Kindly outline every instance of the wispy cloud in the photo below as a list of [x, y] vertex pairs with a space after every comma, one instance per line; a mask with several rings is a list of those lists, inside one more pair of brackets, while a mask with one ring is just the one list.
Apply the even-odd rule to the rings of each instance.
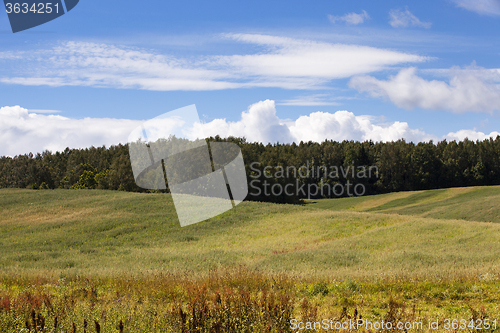
[[492, 15], [496, 16], [500, 15], [500, 0], [452, 0], [457, 6], [465, 9], [471, 11], [484, 15]]
[[44, 114], [54, 114], [61, 113], [61, 111], [57, 110], [39, 109], [31, 109], [27, 110], [31, 113]]
[[361, 92], [367, 92], [374, 97], [380, 97], [388, 99], [397, 106], [407, 109], [412, 109], [416, 107], [427, 109], [451, 111], [456, 113], [469, 112], [491, 112], [500, 110], [500, 72], [496, 70], [489, 70], [478, 67], [461, 69], [456, 67], [447, 71], [450, 76], [449, 82], [437, 80], [427, 80], [417, 75], [417, 68], [412, 67], [403, 69], [396, 76], [390, 76], [388, 80], [380, 80], [370, 76], [361, 76], [353, 77], [349, 83], [350, 87]]
[[346, 24], [355, 25], [361, 24], [363, 23], [370, 18], [368, 14], [364, 9], [361, 13], [349, 13], [342, 16], [338, 16], [328, 15], [330, 22], [334, 23], [334, 24], [338, 22], [345, 22]]
[[[262, 46], [263, 51], [258, 53], [181, 58], [148, 50], [103, 44], [78, 42], [66, 42], [49, 49], [34, 50], [29, 52], [17, 52], [11, 57], [2, 60], [5, 64], [0, 72], [0, 81], [7, 84], [59, 86], [84, 86], [165, 91], [174, 90], [216, 90], [258, 87], [277, 87], [287, 89], [311, 89], [324, 88], [331, 80], [375, 72], [397, 65], [426, 61], [428, 58], [418, 55], [365, 46], [338, 44], [265, 35], [243, 34], [229, 34], [223, 36], [231, 41]], [[26, 61], [32, 64], [28, 70], [25, 66]]]
[[423, 22], [419, 19], [406, 8], [404, 9], [394, 9], [389, 12], [390, 19], [389, 23], [392, 27], [397, 28], [416, 27], [420, 27], [428, 29], [433, 25], [429, 22]]
[[218, 63], [230, 67], [232, 73], [240, 73], [246, 77], [256, 75], [269, 80], [295, 78], [306, 78], [318, 80], [318, 84], [334, 79], [349, 77], [358, 73], [367, 73], [381, 70], [393, 65], [409, 62], [421, 62], [429, 59], [426, 57], [372, 47], [343, 44], [336, 44], [263, 35], [237, 34], [226, 35], [237, 41], [268, 46], [269, 50], [260, 54], [224, 56], [219, 58]]
[[218, 71], [206, 69], [191, 63], [187, 60], [175, 58], [138, 49], [119, 47], [111, 45], [79, 42], [67, 42], [50, 49], [19, 53], [23, 62], [29, 61], [33, 66], [24, 76], [2, 77], [0, 81], [4, 83], [27, 85], [68, 86], [88, 86], [126, 88], [134, 88], [150, 90], [213, 90], [233, 88], [237, 86], [233, 83], [220, 81], [224, 74]]
[[[327, 94], [314, 94], [316, 95], [301, 96], [291, 99], [281, 101], [277, 103], [277, 105], [298, 106], [333, 106], [341, 104], [337, 101], [341, 98], [333, 98]], [[341, 99], [346, 99], [345, 97]]]

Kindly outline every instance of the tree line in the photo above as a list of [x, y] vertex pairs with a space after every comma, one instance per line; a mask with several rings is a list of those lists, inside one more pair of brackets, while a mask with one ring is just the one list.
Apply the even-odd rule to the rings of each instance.
[[[392, 142], [354, 141], [344, 141], [304, 142], [288, 144], [273, 144], [251, 143], [242, 138], [208, 138], [209, 142], [232, 142], [238, 144], [242, 150], [249, 187], [248, 200], [280, 202], [298, 202], [304, 198], [337, 197], [362, 194], [366, 195], [400, 191], [408, 191], [467, 186], [500, 185], [500, 136], [482, 141], [447, 141], [420, 143], [416, 144], [402, 140]], [[130, 161], [128, 146], [120, 144], [109, 147], [92, 147], [84, 149], [66, 149], [61, 152], [47, 152], [0, 158], [0, 188], [65, 189], [102, 189], [143, 192], [152, 191], [139, 188], [135, 183]], [[167, 178], [167, 189], [163, 192], [169, 192]]]

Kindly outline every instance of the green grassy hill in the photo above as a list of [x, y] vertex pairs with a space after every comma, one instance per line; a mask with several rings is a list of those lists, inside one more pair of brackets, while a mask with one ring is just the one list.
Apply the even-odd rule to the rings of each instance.
[[308, 201], [309, 206], [317, 208], [337, 211], [346, 210], [351, 211], [384, 213], [416, 216], [429, 218], [446, 219], [453, 219], [486, 222], [500, 222], [500, 186], [491, 186], [489, 187], [477, 187], [444, 189], [425, 191], [391, 193], [383, 195], [324, 200]]
[[499, 269], [500, 259], [500, 187], [483, 187], [395, 193], [367, 197], [309, 201], [304, 205], [282, 205], [252, 202], [244, 202], [235, 209], [205, 222], [180, 228], [170, 196], [165, 194], [147, 194], [92, 190], [28, 190], [0, 189], [0, 269], [4, 272], [33, 272], [46, 271], [71, 274], [91, 273], [98, 274], [132, 273], [153, 270], [203, 272], [215, 267], [244, 266], [270, 272], [284, 272], [303, 275], [350, 277], [407, 275], [418, 276], [449, 274], [485, 274]]
[[[500, 227], [499, 208], [500, 186], [399, 193], [367, 197], [330, 200], [311, 200], [303, 205], [281, 205], [252, 202], [245, 202], [223, 215], [183, 228], [179, 226], [170, 195], [90, 190], [0, 190], [0, 332], [36, 331], [35, 326], [45, 326], [47, 332], [97, 332], [97, 324], [104, 333], [129, 332], [292, 332], [291, 319], [312, 322], [330, 318], [332, 322], [361, 317], [371, 321], [422, 323], [423, 330], [415, 329], [408, 332], [446, 332], [445, 319], [465, 320], [467, 325], [479, 319], [492, 322], [496, 319], [494, 327], [473, 331], [491, 332], [500, 330]], [[440, 330], [427, 329], [429, 323], [440, 319]]]

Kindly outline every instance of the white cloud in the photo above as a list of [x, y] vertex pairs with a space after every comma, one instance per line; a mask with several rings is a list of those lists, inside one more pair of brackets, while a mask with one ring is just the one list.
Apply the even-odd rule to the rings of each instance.
[[[237, 42], [263, 46], [264, 51], [259, 53], [196, 57], [187, 59], [175, 57], [141, 49], [122, 47], [111, 45], [81, 42], [65, 42], [51, 49], [35, 50], [28, 52], [19, 52], [2, 60], [5, 64], [0, 72], [0, 81], [7, 84], [61, 86], [88, 86], [165, 91], [182, 90], [215, 90], [258, 87], [278, 87], [286, 89], [310, 89], [324, 87], [330, 80], [379, 71], [394, 65], [427, 61], [427, 57], [372, 47], [342, 44], [337, 44], [264, 35], [240, 34], [231, 34], [224, 37]], [[30, 68], [26, 68], [25, 63], [30, 63]]]
[[[495, 138], [500, 133], [494, 132], [487, 134], [473, 130], [462, 130], [450, 133], [440, 138], [418, 129], [411, 129], [407, 122], [378, 123], [374, 117], [363, 115], [357, 116], [347, 111], [338, 111], [334, 113], [316, 112], [302, 116], [295, 120], [281, 119], [277, 116], [275, 104], [273, 100], [266, 100], [254, 104], [241, 114], [241, 119], [233, 122], [221, 118], [205, 123], [195, 123], [188, 136], [192, 139], [219, 135], [223, 137], [233, 136], [238, 137], [246, 137], [249, 142], [274, 143], [278, 142], [285, 143], [307, 141], [323, 142], [324, 140], [389, 141], [402, 139], [415, 142], [446, 139], [451, 140], [462, 140], [466, 137], [472, 140], [481, 140], [491, 137]], [[32, 113], [19, 106], [0, 108], [0, 156], [13, 156], [30, 152], [41, 152], [45, 150], [62, 151], [67, 147], [78, 148], [126, 143], [130, 133], [144, 122], [140, 121], [123, 119], [95, 118], [73, 119], [56, 115], [44, 115]]]
[[0, 140], [2, 144], [0, 148], [0, 156], [6, 155], [11, 156], [31, 152], [41, 152], [45, 150], [62, 151], [67, 147], [74, 148], [85, 148], [93, 145], [98, 146], [125, 143], [130, 132], [142, 122], [138, 121], [123, 119], [95, 118], [73, 119], [57, 115], [47, 115], [31, 113], [26, 109], [19, 106], [7, 107], [0, 108]]
[[355, 25], [362, 24], [366, 20], [370, 18], [368, 14], [364, 9], [360, 14], [354, 13], [349, 13], [342, 16], [338, 16], [328, 15], [329, 20], [333, 23], [335, 23], [339, 21], [342, 21], [348, 24]]
[[284, 100], [277, 103], [277, 105], [298, 106], [324, 106], [331, 105], [329, 106], [338, 105], [341, 103], [334, 101], [340, 99], [348, 99], [346, 98], [335, 98], [335, 99], [331, 97], [327, 94], [316, 94], [314, 95], [304, 96], [300, 96], [296, 98], [292, 99]]
[[475, 130], [460, 130], [456, 132], [451, 132], [446, 135], [445, 138], [450, 141], [462, 141], [466, 138], [473, 141], [479, 140], [482, 141], [486, 139], [492, 138], [495, 139], [500, 133], [495, 131], [491, 132], [490, 134], [486, 134], [482, 132], [479, 132]]
[[392, 76], [387, 80], [379, 80], [371, 76], [362, 76], [354, 77], [349, 81], [349, 86], [361, 92], [368, 92], [371, 96], [386, 98], [399, 107], [410, 109], [417, 107], [427, 109], [451, 111], [459, 113], [468, 111], [477, 112], [492, 112], [500, 109], [500, 86], [494, 81], [499, 79], [498, 72], [491, 70], [477, 70], [452, 68], [449, 72], [451, 76], [449, 83], [437, 80], [425, 80], [416, 74], [416, 67], [402, 69], [396, 76]]
[[410, 128], [409, 124], [405, 122], [379, 123], [371, 116], [361, 115], [357, 117], [354, 113], [343, 110], [334, 113], [322, 112], [314, 112], [308, 115], [302, 116], [295, 120], [288, 120], [280, 119], [276, 114], [275, 101], [267, 100], [252, 104], [248, 110], [243, 112], [240, 121], [230, 122], [225, 119], [216, 119], [210, 122], [195, 125], [191, 137], [198, 138], [219, 135], [223, 137], [233, 136], [238, 137], [245, 136], [249, 142], [261, 142], [265, 144], [278, 142], [287, 143], [305, 141], [323, 142], [328, 139], [337, 141], [350, 140], [360, 141], [371, 140], [378, 142], [396, 141], [403, 138], [407, 141], [418, 142], [433, 140], [435, 142], [445, 139], [461, 141], [467, 137], [471, 140], [483, 140], [490, 137], [495, 138], [500, 133], [494, 132], [487, 134], [473, 130], [462, 130], [440, 137], [427, 133], [423, 130]]
[[375, 124], [372, 116], [355, 116], [352, 112], [344, 111], [338, 111], [334, 113], [322, 112], [315, 112], [306, 116], [302, 116], [295, 120], [284, 120], [277, 117], [274, 101], [266, 100], [251, 105], [248, 110], [242, 113], [241, 121], [229, 122], [224, 119], [217, 119], [210, 122], [196, 125], [191, 138], [198, 138], [218, 135], [222, 137], [235, 136], [245, 136], [250, 143], [255, 141], [264, 143], [312, 141], [321, 142], [327, 139], [340, 141], [345, 140], [358, 140], [389, 141], [404, 138], [408, 140], [417, 141], [436, 139], [437, 138], [416, 129], [411, 129], [406, 122], [395, 122], [391, 124]]
[[289, 128], [276, 116], [275, 102], [271, 100], [266, 100], [254, 104], [249, 107], [247, 111], [242, 112], [241, 116], [241, 120], [234, 122], [229, 122], [224, 119], [216, 119], [210, 122], [201, 124], [199, 123], [195, 125], [191, 136], [193, 139], [219, 135], [223, 137], [233, 136], [238, 137], [246, 137], [248, 141], [255, 142], [291, 142], [294, 138], [291, 136]]
[[374, 124], [372, 117], [366, 116], [355, 116], [352, 112], [344, 111], [338, 111], [334, 113], [320, 112], [314, 112], [307, 116], [300, 116], [290, 128], [292, 134], [296, 141], [312, 141], [321, 142], [326, 139], [340, 141], [347, 140], [366, 141], [364, 140], [383, 141], [391, 141], [403, 138], [409, 141], [418, 141], [429, 140], [434, 138], [417, 129], [410, 129], [406, 122], [395, 122], [391, 124], [381, 125]]
[[500, 15], [500, 0], [452, 0], [457, 6], [476, 13], [486, 15]]
[[390, 25], [395, 28], [405, 28], [411, 26], [418, 27], [422, 27], [427, 29], [431, 27], [432, 23], [428, 22], [422, 22], [413, 14], [405, 7], [405, 10], [399, 9], [394, 9], [389, 12], [390, 21], [389, 22]]
[[28, 110], [31, 114], [32, 113], [49, 114], [60, 113], [62, 112], [58, 110], [54, 110], [38, 109], [30, 109]]
[[28, 60], [33, 66], [25, 76], [19, 77], [11, 77], [3, 75], [0, 81], [4, 83], [27, 85], [70, 86], [86, 86], [145, 89], [150, 90], [213, 90], [234, 88], [239, 85], [219, 80], [225, 75], [223, 73], [193, 65], [186, 60], [179, 59], [132, 48], [122, 48], [112, 45], [78, 42], [68, 42], [48, 50], [36, 50], [32, 52], [19, 54], [23, 64]]
[[245, 76], [257, 75], [268, 80], [273, 80], [277, 78], [281, 80], [310, 78], [317, 80], [318, 84], [326, 82], [333, 79], [346, 78], [359, 73], [366, 73], [378, 71], [393, 65], [411, 62], [422, 62], [429, 59], [421, 56], [371, 47], [345, 44], [333, 44], [322, 42], [295, 39], [262, 35], [235, 34], [227, 36], [239, 41], [267, 46], [271, 48], [269, 52], [261, 54], [224, 56], [219, 59], [219, 64], [227, 64], [233, 73], [241, 73]]
[[451, 78], [455, 76], [472, 76], [480, 78], [484, 81], [489, 82], [500, 82], [500, 68], [484, 68], [476, 65], [474, 60], [471, 65], [463, 67], [459, 67], [457, 66], [446, 69], [427, 69], [421, 70], [421, 72], [435, 76], [442, 77]]

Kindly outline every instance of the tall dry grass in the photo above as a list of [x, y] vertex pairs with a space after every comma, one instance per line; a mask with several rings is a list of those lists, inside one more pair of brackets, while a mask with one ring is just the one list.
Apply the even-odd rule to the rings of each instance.
[[360, 319], [393, 322], [420, 321], [427, 325], [429, 320], [448, 318], [464, 319], [499, 318], [500, 312], [499, 307], [500, 283], [498, 279], [479, 280], [473, 277], [458, 282], [453, 280], [415, 280], [398, 278], [382, 280], [337, 280], [313, 277], [307, 278], [281, 274], [274, 275], [240, 267], [234, 269], [211, 271], [203, 275], [155, 273], [131, 276], [99, 277], [72, 276], [64, 278], [36, 276], [5, 276], [0, 278], [0, 327], [2, 332], [161, 332], [292, 332], [291, 319], [306, 322], [320, 322], [325, 319], [335, 322]]

